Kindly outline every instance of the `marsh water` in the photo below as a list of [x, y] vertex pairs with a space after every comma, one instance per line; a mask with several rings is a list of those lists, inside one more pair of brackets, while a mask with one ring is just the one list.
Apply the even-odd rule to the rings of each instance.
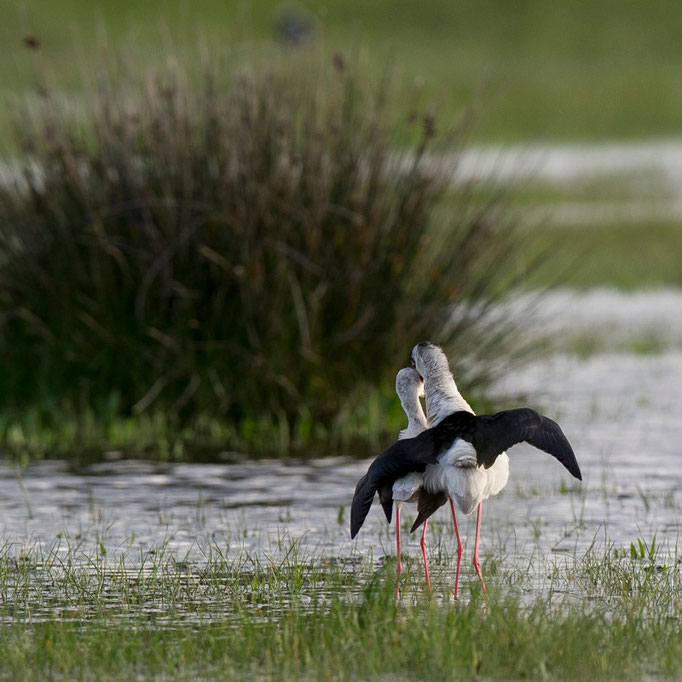
[[[556, 292], [541, 300], [532, 324], [551, 328], [557, 348], [506, 375], [495, 384], [492, 397], [508, 404], [511, 396], [557, 419], [573, 444], [585, 478], [581, 485], [552, 458], [525, 445], [511, 450], [511, 476], [505, 491], [483, 505], [482, 556], [494, 554], [510, 564], [525, 563], [533, 556], [573, 556], [595, 543], [625, 548], [639, 539], [673, 547], [679, 542], [682, 503], [682, 292], [662, 291], [630, 296], [609, 291], [580, 293]], [[184, 464], [121, 460], [117, 453], [108, 453], [102, 462], [79, 469], [60, 461], [35, 462], [20, 471], [8, 462], [0, 463], [0, 532], [8, 554], [14, 558], [37, 548], [58, 556], [78, 548], [85, 557], [91, 552], [113, 565], [125, 554], [128, 563], [144, 563], [146, 557], [162, 550], [183, 562], [204, 562], [208, 548], [217, 547], [229, 558], [277, 556], [295, 541], [300, 554], [338, 561], [372, 555], [377, 562], [393, 554], [393, 537], [376, 504], [355, 542], [348, 535], [348, 509], [356, 481], [368, 467], [369, 459], [313, 457], [303, 460], [270, 460]], [[432, 542], [448, 553], [455, 548], [446, 506], [432, 519]], [[418, 538], [405, 533], [404, 554], [419, 556]], [[460, 520], [470, 551], [474, 517]], [[589, 353], [584, 352], [585, 338], [594, 334], [601, 343]], [[411, 521], [411, 509], [403, 520]]]

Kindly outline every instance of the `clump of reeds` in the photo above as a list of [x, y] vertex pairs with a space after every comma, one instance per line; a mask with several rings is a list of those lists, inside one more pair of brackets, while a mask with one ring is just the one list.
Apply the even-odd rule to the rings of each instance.
[[64, 405], [129, 415], [154, 410], [180, 415], [212, 414], [238, 425], [260, 423], [333, 425], [340, 411], [363, 400], [365, 387], [389, 384], [416, 341], [429, 339], [446, 345], [472, 381], [486, 377], [491, 360], [506, 351], [499, 343], [503, 322], [483, 328], [476, 324], [514, 271], [519, 244], [502, 201], [470, 185], [452, 185], [442, 162], [429, 152], [440, 122], [425, 112], [410, 116], [409, 107], [392, 96], [390, 86], [367, 84], [338, 56], [328, 70], [234, 69], [226, 73], [207, 66], [198, 78], [178, 67], [126, 79], [106, 71], [94, 91], [74, 105], [49, 92], [21, 118], [14, 137], [23, 159], [19, 168], [0, 189], [0, 393], [6, 406]]

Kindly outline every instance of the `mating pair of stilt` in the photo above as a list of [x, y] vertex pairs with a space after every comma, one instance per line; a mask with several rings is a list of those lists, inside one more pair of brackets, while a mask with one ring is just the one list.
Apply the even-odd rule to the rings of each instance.
[[[399, 579], [402, 571], [400, 537], [400, 508], [404, 502], [417, 502], [418, 515], [410, 531], [424, 524], [421, 541], [427, 584], [431, 588], [426, 551], [426, 532], [430, 516], [449, 500], [456, 535], [458, 553], [454, 592], [457, 599], [462, 551], [456, 509], [467, 515], [478, 509], [473, 561], [476, 572], [485, 591], [478, 554], [483, 500], [503, 490], [509, 476], [509, 459], [505, 451], [514, 444], [524, 441], [554, 456], [578, 479], [582, 478], [573, 450], [557, 423], [527, 407], [493, 414], [476, 416], [457, 388], [446, 355], [440, 347], [427, 342], [418, 344], [412, 349], [411, 358], [414, 369], [404, 368], [396, 376], [396, 390], [408, 418], [408, 427], [399, 433], [399, 440], [380, 454], [357, 484], [351, 508], [351, 538], [356, 536], [368, 513], [376, 492], [390, 524], [394, 502], [396, 507], [396, 539], [398, 558], [396, 594], [399, 594]], [[426, 416], [418, 399], [425, 396]]]

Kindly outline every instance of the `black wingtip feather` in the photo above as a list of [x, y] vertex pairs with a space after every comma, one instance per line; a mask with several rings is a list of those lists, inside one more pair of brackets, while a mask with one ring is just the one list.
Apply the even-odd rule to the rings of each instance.
[[542, 423], [533, 436], [527, 440], [530, 444], [552, 455], [577, 479], [582, 481], [582, 476], [580, 468], [571, 445], [558, 424], [552, 420], [546, 417], [542, 417]]
[[427, 515], [420, 512], [414, 522], [411, 528], [410, 529], [410, 533], [412, 533], [417, 529], [426, 521], [428, 517]]
[[392, 486], [397, 479], [413, 471], [423, 472], [427, 464], [437, 464], [437, 444], [434, 440], [431, 430], [426, 430], [415, 438], [399, 440], [383, 451], [371, 464], [366, 475], [361, 478], [357, 485], [351, 508], [351, 539], [356, 536], [370, 509], [375, 493], [379, 491], [386, 518], [390, 522], [392, 514]]
[[393, 501], [393, 493], [391, 484], [386, 484], [379, 489], [379, 496], [381, 505], [388, 523], [390, 524], [392, 519]]
[[350, 523], [350, 531], [351, 539], [355, 538], [364, 522], [372, 503], [376, 490], [370, 483], [368, 474], [366, 474], [358, 481], [351, 506]]

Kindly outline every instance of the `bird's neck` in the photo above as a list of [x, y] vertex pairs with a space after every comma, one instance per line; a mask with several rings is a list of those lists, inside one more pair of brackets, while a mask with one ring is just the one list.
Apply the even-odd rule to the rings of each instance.
[[475, 412], [461, 395], [451, 374], [446, 374], [425, 378], [426, 410], [428, 417], [428, 423], [430, 427], [435, 425], [454, 412], [462, 411]]
[[404, 437], [410, 437], [419, 433], [427, 428], [427, 420], [417, 394], [405, 399], [401, 398], [401, 404], [408, 419], [408, 427], [400, 433], [405, 434]]

